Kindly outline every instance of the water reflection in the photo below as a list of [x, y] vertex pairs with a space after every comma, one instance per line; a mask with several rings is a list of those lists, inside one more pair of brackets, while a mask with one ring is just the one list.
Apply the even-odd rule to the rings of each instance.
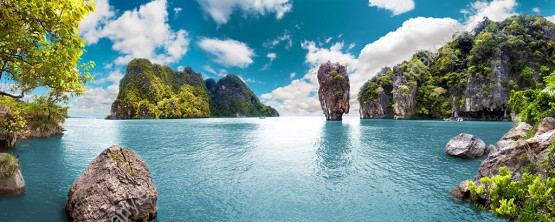
[[341, 180], [350, 174], [350, 170], [352, 163], [352, 158], [351, 154], [353, 146], [353, 141], [350, 134], [351, 128], [351, 124], [338, 121], [328, 121], [322, 127], [322, 132], [321, 137], [317, 146], [316, 153], [317, 174], [328, 180], [335, 181], [339, 181]]

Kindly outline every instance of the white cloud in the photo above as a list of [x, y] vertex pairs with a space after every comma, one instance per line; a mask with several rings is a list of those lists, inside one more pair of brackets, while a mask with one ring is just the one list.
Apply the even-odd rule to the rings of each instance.
[[234, 66], [244, 68], [248, 67], [249, 65], [253, 63], [252, 57], [255, 56], [254, 51], [245, 44], [245, 43], [230, 39], [224, 40], [206, 38], [202, 38], [199, 43], [200, 48], [213, 56], [213, 61], [217, 63], [226, 67]]
[[175, 16], [179, 15], [180, 13], [183, 9], [179, 7], [177, 7], [173, 9]]
[[86, 40], [87, 44], [93, 44], [97, 43], [99, 39], [103, 37], [102, 31], [102, 27], [108, 23], [109, 23], [111, 19], [116, 15], [113, 9], [109, 4], [108, 0], [95, 0], [96, 9], [94, 13], [89, 14], [79, 25], [79, 33], [82, 38]]
[[119, 82], [124, 76], [119, 70], [115, 70], [111, 72], [106, 77], [98, 79], [95, 79], [93, 83], [98, 85], [99, 84], [103, 84], [109, 82], [119, 84]]
[[146, 4], [137, 9], [126, 11], [118, 18], [113, 18], [114, 12], [111, 10], [107, 0], [97, 0], [97, 11], [89, 16], [80, 26], [80, 32], [84, 37], [88, 44], [94, 44], [101, 38], [108, 38], [113, 42], [112, 49], [122, 54], [113, 62], [118, 65], [124, 65], [134, 58], [146, 58], [151, 60], [156, 63], [167, 64], [176, 62], [186, 54], [189, 44], [188, 33], [184, 30], [173, 31], [168, 23], [167, 1], [163, 0], [156, 0]]
[[263, 44], [264, 47], [269, 48], [273, 48], [283, 42], [285, 43], [285, 48], [288, 49], [293, 45], [293, 39], [288, 30], [285, 30], [284, 33], [273, 40], [268, 41]]
[[215, 69], [208, 65], [205, 65], [204, 68], [205, 72], [206, 70], [207, 72], [212, 74], [217, 77], [222, 77], [226, 75], [227, 74], [227, 70], [223, 69], [221, 69], [218, 71], [215, 70]]
[[539, 7], [536, 7], [532, 9], [534, 11], [532, 12], [538, 13], [542, 12], [541, 11]]
[[393, 12], [393, 16], [405, 13], [406, 12], [413, 10], [415, 6], [415, 4], [413, 0], [369, 0], [369, 6], [381, 8], [389, 10]]
[[263, 16], [271, 13], [275, 13], [278, 20], [283, 18], [284, 15], [292, 9], [292, 4], [287, 0], [197, 0], [203, 9], [218, 25], [225, 24], [229, 21], [231, 15], [235, 9], [239, 9], [246, 15], [261, 15]]
[[114, 84], [109, 86], [105, 89], [102, 87], [86, 87], [86, 93], [84, 96], [76, 98], [70, 105], [70, 109], [69, 111], [70, 115], [74, 115], [80, 116], [84, 115], [89, 116], [104, 116], [110, 113], [111, 105], [116, 98], [118, 94], [119, 90], [119, 84]]
[[292, 79], [295, 78], [296, 74], [296, 72], [292, 72], [292, 74], [291, 72], [289, 76], [291, 80]]
[[177, 71], [181, 72], [184, 71], [185, 67], [183, 66], [178, 66]]
[[267, 58], [271, 59], [269, 60], [271, 61], [275, 60], [277, 58], [277, 54], [275, 53], [268, 53], [267, 56]]
[[555, 23], [555, 15], [547, 17], [546, 18], [546, 19], [554, 23]]
[[[347, 66], [350, 73], [355, 72], [357, 62], [356, 58], [351, 54], [343, 52], [344, 43], [340, 42], [335, 44], [329, 48], [320, 48], [316, 46], [315, 42], [311, 41], [306, 41], [301, 44], [301, 47], [307, 50], [305, 61], [311, 67], [307, 73], [300, 79], [293, 80], [289, 85], [275, 89], [270, 93], [261, 95], [261, 98], [265, 104], [275, 107], [280, 113], [287, 114], [321, 114], [322, 112], [317, 96], [318, 85], [317, 76], [317, 71], [320, 64], [328, 61], [337, 62]], [[289, 78], [294, 78], [297, 73], [291, 73]]]
[[485, 17], [488, 17], [490, 20], [498, 22], [503, 20], [511, 16], [516, 15], [515, 9], [518, 4], [515, 0], [495, 0], [490, 2], [482, 1], [476, 1], [470, 5], [470, 10], [460, 10], [465, 15], [466, 21], [466, 30], [469, 31], [473, 30]]

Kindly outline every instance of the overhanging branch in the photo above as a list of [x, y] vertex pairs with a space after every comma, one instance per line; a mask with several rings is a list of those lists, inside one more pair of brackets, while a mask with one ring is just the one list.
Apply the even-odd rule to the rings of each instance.
[[0, 91], [0, 96], [6, 96], [16, 99], [20, 99], [24, 97], [24, 95], [23, 90], [20, 95], [11, 94], [6, 92]]

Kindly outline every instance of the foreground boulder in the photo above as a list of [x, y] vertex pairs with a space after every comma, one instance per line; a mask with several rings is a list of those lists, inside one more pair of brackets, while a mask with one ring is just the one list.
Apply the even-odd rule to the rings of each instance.
[[342, 120], [342, 115], [349, 112], [349, 96], [350, 84], [349, 77], [347, 73], [346, 67], [336, 63], [334, 64], [329, 61], [320, 65], [317, 75], [320, 87], [318, 93], [321, 106], [327, 120]]
[[10, 154], [6, 153], [0, 153], [0, 197], [10, 196], [14, 196], [22, 194], [25, 190], [25, 183], [21, 174], [20, 168], [19, 161], [16, 157]]
[[450, 155], [455, 156], [466, 158], [474, 158], [483, 156], [485, 153], [487, 148], [485, 143], [483, 141], [472, 135], [462, 133], [452, 139], [447, 145], [445, 149], [445, 152]]
[[113, 146], [103, 151], [98, 157], [93, 160], [69, 190], [68, 199], [65, 209], [69, 221], [148, 221], [154, 218], [157, 213], [157, 198], [158, 194], [145, 161], [135, 153], [129, 149], [116, 146]]

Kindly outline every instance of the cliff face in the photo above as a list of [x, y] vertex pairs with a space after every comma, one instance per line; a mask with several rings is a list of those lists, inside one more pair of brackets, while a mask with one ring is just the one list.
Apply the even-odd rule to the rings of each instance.
[[343, 114], [349, 112], [349, 96], [350, 84], [349, 77], [347, 73], [346, 67], [339, 64], [338, 63], [334, 64], [329, 61], [320, 65], [317, 77], [320, 85], [318, 93], [321, 106], [327, 120], [341, 120]]
[[[162, 118], [192, 118], [216, 116], [226, 117], [237, 116], [275, 116], [273, 110], [261, 104], [256, 96], [239, 78], [235, 76], [241, 83], [233, 84], [220, 80], [217, 85], [213, 79], [204, 80], [201, 74], [196, 72], [190, 67], [186, 67], [183, 72], [177, 72], [168, 67], [152, 63], [145, 59], [134, 59], [128, 64], [125, 76], [120, 83], [120, 90], [117, 98], [112, 105], [110, 119], [139, 119]], [[234, 93], [228, 95], [215, 87], [237, 89]], [[246, 101], [247, 96], [251, 105], [247, 109], [243, 109], [244, 105], [237, 105], [237, 101]], [[236, 105], [229, 107], [228, 102]], [[226, 111], [221, 111], [224, 107]], [[235, 87], [240, 84], [239, 88]]]
[[510, 119], [511, 109], [508, 102], [512, 90], [520, 90], [542, 88], [544, 83], [542, 78], [555, 70], [554, 56], [555, 48], [554, 40], [555, 25], [540, 16], [514, 16], [501, 22], [484, 21], [471, 33], [463, 33], [440, 49], [438, 53], [418, 52], [411, 59], [391, 68], [385, 68], [362, 87], [358, 96], [361, 118], [414, 118], [435, 119], [453, 117], [462, 117], [468, 119], [495, 120]]
[[272, 107], [263, 105], [258, 98], [238, 76], [230, 74], [222, 78], [216, 83], [213, 79], [208, 79], [206, 82], [206, 86], [209, 90], [210, 96], [210, 108], [212, 116], [219, 117], [242, 117], [265, 116], [271, 117], [272, 116], [279, 116], [279, 113]]

